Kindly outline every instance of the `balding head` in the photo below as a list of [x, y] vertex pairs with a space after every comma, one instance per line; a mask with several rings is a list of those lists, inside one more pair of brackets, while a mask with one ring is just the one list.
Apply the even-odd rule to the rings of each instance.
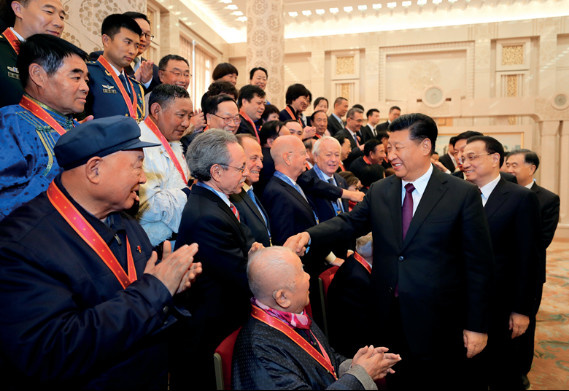
[[296, 136], [289, 135], [279, 137], [275, 140], [271, 149], [271, 157], [273, 158], [275, 165], [275, 169], [293, 179], [294, 181], [304, 172], [307, 156], [305, 147], [302, 141]]
[[309, 276], [304, 271], [299, 257], [288, 248], [276, 246], [259, 249], [250, 255], [247, 267], [247, 274], [250, 288], [255, 298], [267, 306], [282, 311], [300, 313], [308, 303]]

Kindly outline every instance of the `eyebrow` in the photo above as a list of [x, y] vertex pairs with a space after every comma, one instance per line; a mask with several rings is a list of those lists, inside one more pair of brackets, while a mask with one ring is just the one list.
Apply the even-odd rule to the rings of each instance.
[[60, 13], [64, 15], [64, 16], [68, 16], [68, 14], [63, 10], [65, 9], [59, 9], [53, 5], [49, 4], [47, 4], [42, 7], [45, 9], [47, 8]]

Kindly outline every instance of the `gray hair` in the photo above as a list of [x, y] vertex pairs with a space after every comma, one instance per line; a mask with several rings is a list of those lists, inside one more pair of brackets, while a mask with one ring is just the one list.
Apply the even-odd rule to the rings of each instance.
[[353, 119], [355, 113], [361, 113], [363, 116], [364, 111], [361, 109], [356, 107], [351, 107], [347, 113], [347, 118]]
[[[272, 247], [263, 248], [256, 251], [249, 255], [247, 266], [247, 276], [250, 289], [254, 297], [260, 298], [279, 289], [286, 288], [293, 290], [295, 286], [293, 278], [287, 278], [287, 274], [292, 274], [291, 265], [286, 261], [286, 257], [295, 253], [288, 248], [280, 246], [270, 246]], [[270, 292], [263, 292], [268, 288], [263, 285], [267, 283], [266, 275], [274, 275], [279, 274], [279, 286], [270, 287]]]
[[186, 153], [186, 160], [193, 177], [202, 182], [211, 181], [211, 176], [210, 171], [212, 166], [216, 164], [224, 165], [228, 165], [231, 159], [228, 148], [228, 144], [239, 142], [233, 134], [221, 129], [210, 129], [199, 135], [192, 141]]
[[356, 251], [361, 255], [364, 257], [368, 258], [372, 256], [373, 252], [373, 239], [372, 234], [371, 232], [366, 235], [360, 237], [356, 239]]
[[338, 149], [342, 150], [341, 149], [341, 146], [339, 142], [336, 138], [329, 136], [323, 136], [314, 143], [312, 150], [313, 155], [318, 156], [320, 151], [321, 144], [326, 141], [331, 141], [338, 145]]

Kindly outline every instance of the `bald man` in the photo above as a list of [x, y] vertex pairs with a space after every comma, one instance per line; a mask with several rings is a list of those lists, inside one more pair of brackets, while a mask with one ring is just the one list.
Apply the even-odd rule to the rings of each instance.
[[[233, 360], [232, 384], [235, 389], [377, 389], [375, 382], [383, 378], [389, 373], [393, 373], [392, 367], [401, 359], [399, 355], [387, 353], [387, 348], [376, 348], [367, 346], [359, 350], [351, 361], [331, 349], [323, 333], [312, 321], [304, 309], [309, 303], [309, 275], [304, 271], [299, 257], [289, 249], [282, 247], [263, 248], [250, 255], [247, 270], [247, 275], [250, 289], [254, 296], [252, 312], [247, 323], [240, 332], [235, 345]], [[318, 346], [320, 351], [313, 347]]]

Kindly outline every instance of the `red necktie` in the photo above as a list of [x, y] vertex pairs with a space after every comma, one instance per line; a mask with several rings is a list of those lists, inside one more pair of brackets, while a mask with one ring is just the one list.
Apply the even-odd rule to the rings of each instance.
[[405, 185], [406, 192], [402, 208], [402, 230], [403, 238], [404, 240], [408, 230], [413, 216], [413, 203], [412, 192], [416, 189], [411, 182]]
[[232, 202], [231, 204], [230, 202], [230, 208], [237, 219], [239, 222], [240, 220], [240, 218], [239, 213], [237, 209]]

